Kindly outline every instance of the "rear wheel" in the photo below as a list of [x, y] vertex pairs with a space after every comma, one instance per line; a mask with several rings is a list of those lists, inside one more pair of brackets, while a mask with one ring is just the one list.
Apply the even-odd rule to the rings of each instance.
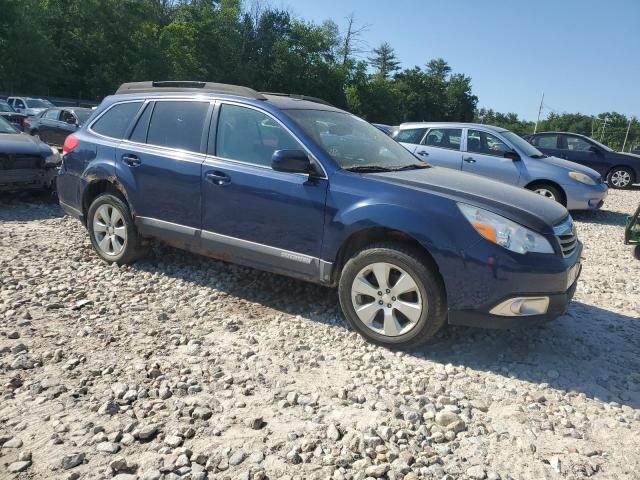
[[607, 176], [607, 182], [610, 187], [616, 189], [625, 189], [631, 187], [631, 186], [635, 180], [633, 171], [626, 167], [615, 167], [610, 170]]
[[87, 226], [93, 247], [100, 257], [106, 261], [112, 263], [124, 264], [132, 262], [141, 256], [143, 252], [141, 248], [139, 235], [131, 217], [128, 206], [120, 197], [110, 193], [103, 193], [92, 202], [87, 215]]
[[528, 188], [534, 192], [545, 197], [555, 201], [563, 205], [566, 205], [563, 194], [558, 188], [553, 185], [546, 183], [538, 183], [528, 187]]
[[381, 243], [366, 248], [355, 254], [346, 264], [342, 272], [339, 284], [339, 296], [342, 309], [350, 325], [359, 333], [370, 341], [384, 346], [409, 349], [419, 346], [436, 334], [446, 321], [446, 305], [444, 288], [439, 274], [428, 258], [419, 251], [399, 243]]

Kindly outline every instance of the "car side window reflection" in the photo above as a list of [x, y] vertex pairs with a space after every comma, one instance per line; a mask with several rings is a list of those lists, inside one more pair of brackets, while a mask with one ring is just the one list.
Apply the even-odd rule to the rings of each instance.
[[503, 157], [505, 152], [512, 151], [512, 148], [510, 147], [501, 140], [495, 136], [486, 132], [477, 130], [469, 129], [467, 137], [467, 152]]
[[295, 138], [278, 123], [265, 114], [253, 109], [229, 104], [222, 104], [219, 117], [216, 140], [216, 156], [223, 158], [264, 166], [270, 166], [273, 154], [276, 150], [295, 149], [302, 148]]

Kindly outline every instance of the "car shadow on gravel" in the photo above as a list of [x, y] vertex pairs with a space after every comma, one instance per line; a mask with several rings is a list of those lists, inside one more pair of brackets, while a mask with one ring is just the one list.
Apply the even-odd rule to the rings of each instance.
[[624, 212], [605, 210], [598, 210], [596, 211], [575, 211], [570, 213], [575, 221], [580, 222], [603, 225], [607, 225], [624, 227], [627, 216], [633, 212], [626, 213]]
[[616, 402], [636, 409], [640, 407], [640, 318], [621, 314], [580, 302], [573, 302], [567, 314], [552, 322], [540, 327], [509, 330], [486, 330], [463, 327], [448, 327], [431, 344], [411, 353], [415, 356], [444, 364], [462, 365], [475, 370], [486, 371], [509, 378], [515, 378], [532, 383], [532, 390], [539, 384], [547, 384], [561, 392], [583, 394], [589, 398], [609, 402]]
[[[447, 327], [425, 346], [407, 354], [419, 360], [464, 366], [474, 370], [490, 372], [496, 375], [530, 382], [532, 391], [540, 384], [547, 384], [562, 392], [582, 393], [588, 398], [616, 402], [640, 409], [640, 319], [574, 301], [566, 315], [541, 327], [507, 330], [487, 330], [463, 327]], [[336, 290], [282, 276], [205, 258], [158, 244], [147, 259], [132, 265], [135, 270], [164, 274], [198, 285], [211, 288], [248, 302], [246, 313], [252, 314], [251, 303], [273, 310], [275, 315], [280, 312], [339, 328], [350, 329], [340, 311]]]
[[64, 212], [59, 205], [57, 196], [53, 193], [49, 191], [28, 191], [24, 192], [0, 192], [0, 221], [29, 221], [64, 217]]

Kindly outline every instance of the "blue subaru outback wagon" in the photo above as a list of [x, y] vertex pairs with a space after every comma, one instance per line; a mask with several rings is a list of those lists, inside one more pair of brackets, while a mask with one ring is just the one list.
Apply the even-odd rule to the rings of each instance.
[[57, 189], [62, 207], [85, 224], [96, 253], [107, 262], [128, 263], [142, 256], [147, 239], [155, 238], [189, 251], [338, 288], [341, 308], [352, 327], [372, 342], [411, 349], [434, 335], [445, 323], [492, 327], [536, 324], [562, 315], [575, 292], [582, 248], [571, 218], [564, 206], [536, 194], [481, 177], [425, 164], [374, 126], [350, 114], [311, 97], [259, 93], [248, 88], [200, 82], [142, 82], [121, 85], [116, 94], [105, 99], [85, 125], [66, 139]]

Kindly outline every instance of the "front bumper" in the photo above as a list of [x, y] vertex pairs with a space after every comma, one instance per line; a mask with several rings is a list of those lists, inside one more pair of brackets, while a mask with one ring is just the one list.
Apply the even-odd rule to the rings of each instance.
[[57, 172], [57, 168], [50, 168], [30, 169], [0, 170], [0, 191], [35, 190], [53, 188]]
[[596, 210], [601, 208], [608, 193], [608, 186], [604, 183], [596, 185], [587, 185], [576, 182], [573, 184], [562, 185], [566, 195], [568, 210]]
[[[569, 257], [563, 257], [559, 250], [554, 254], [520, 254], [512, 252], [485, 240], [481, 239], [458, 254], [438, 257], [436, 261], [445, 284], [448, 308], [448, 323], [456, 325], [464, 325], [488, 328], [509, 328], [520, 325], [534, 325], [546, 322], [564, 314], [575, 292], [581, 269], [582, 244], [578, 241], [576, 248]], [[542, 314], [534, 314], [530, 311], [518, 312], [508, 316], [507, 309], [498, 308], [507, 300], [521, 298], [530, 299], [537, 298], [548, 298], [548, 305]]]

